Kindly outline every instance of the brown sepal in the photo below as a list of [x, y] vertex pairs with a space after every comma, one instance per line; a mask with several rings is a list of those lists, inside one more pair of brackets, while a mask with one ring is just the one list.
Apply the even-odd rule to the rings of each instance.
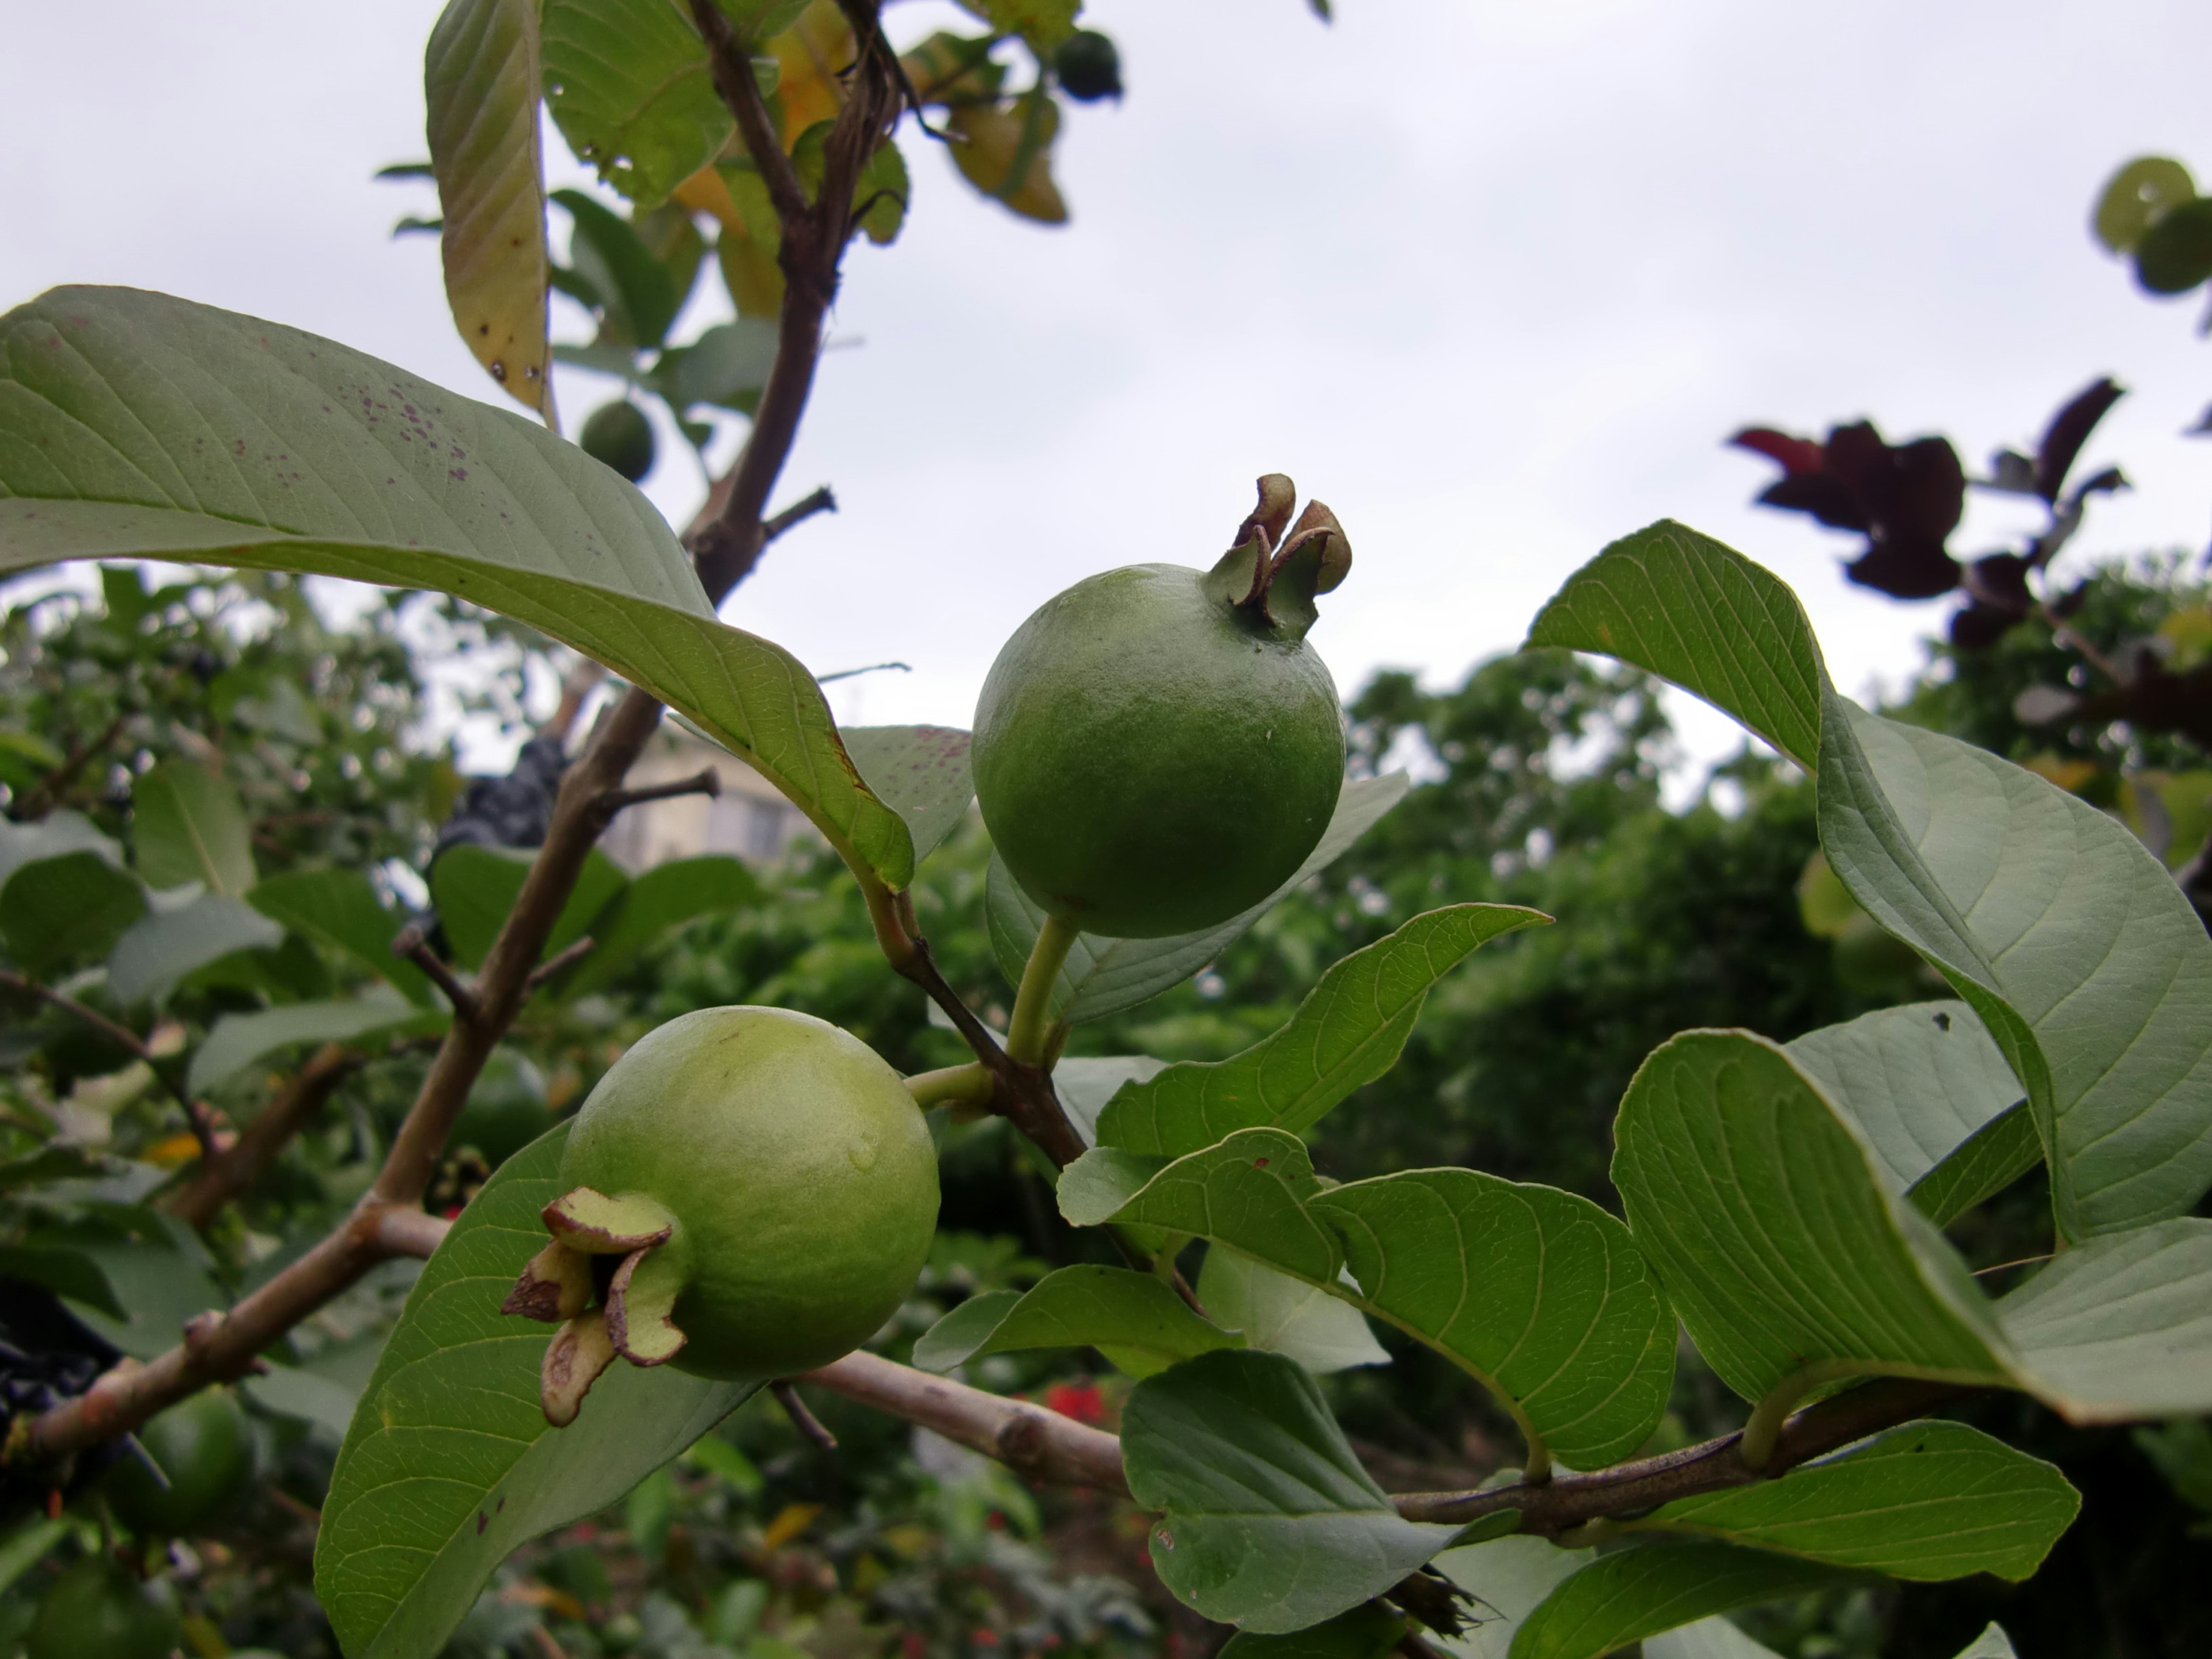
[[608, 1333], [605, 1315], [595, 1310], [568, 1321], [550, 1339], [541, 1367], [541, 1407], [547, 1422], [556, 1429], [574, 1422], [586, 1394], [614, 1359], [617, 1352]]
[[589, 1305], [592, 1291], [591, 1259], [556, 1239], [533, 1256], [501, 1305], [500, 1312], [556, 1323], [575, 1317]]

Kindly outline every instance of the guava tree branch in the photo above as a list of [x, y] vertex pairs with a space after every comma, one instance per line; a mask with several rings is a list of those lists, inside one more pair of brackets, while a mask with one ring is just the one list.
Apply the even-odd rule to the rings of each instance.
[[196, 1227], [204, 1226], [228, 1202], [246, 1192], [295, 1133], [313, 1118], [346, 1077], [363, 1065], [364, 1056], [337, 1043], [326, 1043], [279, 1088], [252, 1121], [231, 1146], [203, 1162], [184, 1184], [163, 1199], [160, 1206]]

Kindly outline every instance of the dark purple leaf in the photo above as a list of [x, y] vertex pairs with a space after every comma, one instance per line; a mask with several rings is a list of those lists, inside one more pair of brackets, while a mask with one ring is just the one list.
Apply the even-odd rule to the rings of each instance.
[[2039, 445], [2035, 467], [2035, 489], [2048, 502], [2056, 505], [2068, 473], [2094, 428], [2125, 392], [2108, 377], [2101, 377], [2079, 392], [2053, 416]]

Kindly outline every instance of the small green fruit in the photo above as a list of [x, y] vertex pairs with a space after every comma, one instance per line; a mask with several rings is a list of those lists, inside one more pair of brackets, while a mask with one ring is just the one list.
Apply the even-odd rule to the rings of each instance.
[[1315, 617], [1314, 594], [1336, 586], [1351, 562], [1348, 544], [1328, 510], [1314, 502], [1285, 538], [1295, 489], [1282, 475], [1270, 475], [1232, 550], [1208, 573], [1169, 564], [1135, 565], [1089, 578], [1050, 600], [1018, 629], [990, 670], [976, 711], [972, 754], [977, 799], [1000, 856], [1027, 895], [1047, 911], [1097, 935], [1164, 937], [1212, 927], [1261, 902], [1294, 874], [1326, 830], [1342, 787], [1344, 720], [1330, 673], [1304, 638]]
[[1119, 99], [1124, 91], [1117, 49], [1112, 39], [1097, 30], [1077, 30], [1054, 52], [1053, 70], [1062, 89], [1071, 97], [1085, 103], [1109, 97]]
[[137, 1438], [168, 1480], [165, 1490], [140, 1460], [126, 1451], [106, 1475], [105, 1488], [114, 1515], [136, 1534], [163, 1537], [185, 1536], [239, 1496], [252, 1476], [254, 1462], [251, 1426], [228, 1389], [206, 1389], [154, 1417], [137, 1431]]
[[542, 1404], [556, 1425], [573, 1420], [585, 1391], [615, 1356], [723, 1380], [772, 1379], [816, 1368], [845, 1354], [878, 1331], [909, 1291], [926, 1259], [939, 1207], [936, 1161], [926, 1121], [897, 1073], [857, 1038], [819, 1019], [785, 1009], [738, 1006], [700, 1011], [663, 1024], [638, 1042], [606, 1073], [577, 1115], [561, 1165], [564, 1193], [543, 1212], [554, 1241], [531, 1262], [504, 1310], [564, 1322], [550, 1346], [542, 1375]]
[[45, 1592], [24, 1646], [29, 1659], [167, 1659], [181, 1638], [179, 1620], [165, 1584], [141, 1583], [113, 1558], [104, 1553], [84, 1558], [64, 1571]]
[[588, 454], [634, 483], [642, 479], [652, 470], [657, 449], [651, 423], [642, 410], [628, 400], [618, 400], [597, 409], [586, 421], [580, 436], [580, 446]]

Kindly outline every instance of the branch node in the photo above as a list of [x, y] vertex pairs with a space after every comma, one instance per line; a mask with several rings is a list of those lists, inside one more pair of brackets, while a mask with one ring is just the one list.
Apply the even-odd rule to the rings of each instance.
[[642, 803], [694, 794], [718, 797], [722, 787], [719, 773], [710, 766], [689, 777], [659, 785], [632, 788], [615, 788], [604, 791], [592, 801], [592, 811], [599, 823], [603, 825], [627, 807]]
[[477, 995], [429, 946], [425, 934], [419, 924], [409, 923], [394, 937], [391, 948], [393, 957], [410, 961], [445, 994], [458, 1019], [472, 1026], [480, 1019], [481, 1012]]
[[535, 968], [526, 979], [523, 993], [526, 998], [548, 981], [590, 954], [596, 947], [596, 941], [591, 935], [585, 935]]

